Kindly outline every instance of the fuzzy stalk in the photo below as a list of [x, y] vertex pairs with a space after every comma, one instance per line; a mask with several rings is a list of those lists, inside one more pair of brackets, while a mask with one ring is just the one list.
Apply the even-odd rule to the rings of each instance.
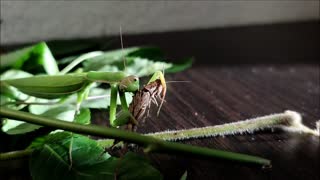
[[319, 130], [313, 130], [302, 124], [302, 119], [300, 114], [296, 112], [292, 111], [285, 111], [284, 113], [274, 114], [245, 120], [232, 123], [228, 123], [220, 125], [210, 126], [200, 128], [196, 128], [179, 130], [171, 130], [160, 132], [145, 134], [148, 136], [164, 140], [171, 141], [187, 140], [190, 139], [211, 137], [220, 136], [232, 135], [246, 133], [252, 133], [261, 130], [271, 128], [279, 128], [286, 131], [293, 132], [308, 134], [319, 136]]
[[195, 146], [165, 141], [151, 137], [144, 136], [137, 133], [121, 130], [114, 128], [108, 128], [95, 125], [84, 125], [70, 122], [62, 121], [57, 119], [44, 117], [25, 112], [9, 109], [10, 108], [0, 107], [0, 113], [1, 117], [11, 118], [24, 121], [30, 123], [60, 129], [77, 133], [116, 139], [137, 144], [141, 145], [146, 148], [149, 152], [169, 153], [176, 153], [188, 155], [198, 156], [208, 158], [217, 158], [261, 165], [268, 166], [272, 163], [269, 160], [259, 157], [225, 151]]

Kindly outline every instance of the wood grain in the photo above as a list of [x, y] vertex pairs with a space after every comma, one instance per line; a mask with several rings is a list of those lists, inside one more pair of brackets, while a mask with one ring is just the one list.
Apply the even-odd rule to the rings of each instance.
[[[298, 64], [285, 66], [263, 65], [227, 66], [197, 66], [185, 72], [173, 75], [167, 75], [167, 80], [190, 80], [192, 83], [168, 84], [168, 91], [166, 100], [159, 118], [149, 118], [143, 126], [138, 129], [141, 133], [160, 131], [170, 129], [184, 129], [226, 123], [269, 114], [282, 112], [289, 109], [302, 113], [305, 124], [311, 127], [315, 127], [315, 121], [320, 119], [320, 92], [319, 77], [320, 69], [318, 65], [307, 65]], [[274, 132], [268, 131], [253, 134], [222, 137], [185, 141], [185, 143], [257, 155], [267, 158], [272, 160], [273, 168], [267, 171], [260, 168], [230, 162], [202, 160], [179, 156], [173, 157], [152, 156], [163, 171], [168, 179], [176, 178], [187, 170], [189, 179], [234, 179], [238, 177], [249, 179], [302, 179], [306, 177], [310, 179], [319, 179], [319, 164], [320, 152], [319, 137], [315, 137], [298, 134], [292, 134], [278, 131]]]
[[[138, 132], [146, 133], [177, 129], [184, 129], [222, 124], [275, 113], [280, 113], [286, 110], [292, 110], [302, 113], [304, 124], [315, 129], [315, 122], [320, 119], [320, 69], [319, 64], [299, 64], [275, 65], [271, 64], [239, 65], [212, 65], [196, 64], [193, 68], [181, 73], [166, 75], [166, 80], [183, 80], [192, 81], [188, 83], [169, 83], [166, 99], [159, 117], [153, 112], [152, 117], [146, 119], [146, 123], [138, 127]], [[187, 170], [189, 179], [233, 179], [237, 178], [256, 179], [319, 179], [320, 137], [276, 131], [266, 130], [254, 134], [209, 138], [183, 141], [183, 143], [261, 156], [272, 160], [272, 169], [264, 169], [260, 167], [219, 160], [207, 160], [180, 156], [158, 155], [149, 155], [155, 164], [164, 174], [166, 179], [177, 179]], [[96, 111], [95, 118], [105, 122], [107, 116], [104, 112]]]

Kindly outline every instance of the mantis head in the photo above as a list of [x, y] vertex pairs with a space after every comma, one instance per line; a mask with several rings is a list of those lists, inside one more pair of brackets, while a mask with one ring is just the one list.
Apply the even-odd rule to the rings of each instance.
[[125, 92], [135, 92], [139, 90], [139, 78], [137, 76], [131, 75], [129, 76], [128, 76], [121, 80], [120, 84], [119, 85], [119, 90]]

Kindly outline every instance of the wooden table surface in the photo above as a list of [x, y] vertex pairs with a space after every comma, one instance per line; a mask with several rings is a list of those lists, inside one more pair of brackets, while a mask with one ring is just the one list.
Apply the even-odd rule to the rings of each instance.
[[[190, 80], [192, 83], [169, 84], [167, 98], [159, 118], [149, 118], [144, 126], [140, 127], [139, 131], [144, 133], [149, 132], [161, 131], [169, 129], [183, 129], [221, 124], [274, 113], [280, 113], [286, 110], [292, 110], [302, 113], [305, 124], [315, 129], [315, 121], [320, 119], [319, 90], [319, 76], [320, 70], [318, 65], [288, 65], [284, 66], [266, 65], [248, 65], [246, 66], [197, 66], [185, 72], [174, 75], [168, 75], [166, 79], [179, 80]], [[167, 157], [164, 162], [161, 156], [154, 156], [159, 166], [165, 173], [168, 179], [177, 178], [184, 170], [188, 171], [190, 179], [234, 179], [238, 177], [249, 179], [304, 179], [319, 179], [319, 169], [320, 150], [319, 137], [281, 132], [277, 131], [273, 132], [269, 130], [253, 134], [210, 138], [186, 141], [184, 143], [262, 156], [272, 161], [272, 169], [267, 171], [259, 167], [249, 167], [244, 165], [211, 160], [202, 160], [185, 157]]]
[[[280, 113], [286, 110], [292, 110], [302, 113], [304, 124], [315, 129], [315, 122], [320, 119], [320, 90], [319, 41], [319, 22], [303, 22], [263, 26], [213, 29], [192, 31], [141, 35], [124, 36], [125, 46], [148, 44], [160, 46], [172, 59], [195, 56], [195, 63], [192, 68], [180, 73], [166, 75], [166, 80], [183, 80], [192, 81], [188, 83], [169, 83], [166, 100], [159, 117], [148, 118], [145, 124], [139, 127], [138, 131], [144, 133], [177, 129], [183, 129], [221, 124], [276, 113]], [[237, 178], [256, 179], [320, 179], [319, 171], [320, 147], [319, 137], [275, 131], [266, 130], [254, 134], [209, 138], [184, 141], [184, 143], [261, 156], [272, 161], [272, 169], [265, 169], [255, 166], [219, 160], [200, 159], [176, 155], [171, 156], [155, 154], [150, 156], [154, 163], [162, 172], [166, 179], [179, 179], [186, 169], [188, 173], [188, 179], [233, 179]], [[94, 118], [100, 119], [106, 116], [103, 111], [95, 110]]]
[[[302, 22], [261, 26], [256, 26], [202, 30], [128, 36], [124, 37], [126, 46], [130, 46], [142, 44], [153, 44], [162, 48], [169, 56], [175, 59], [191, 56], [195, 57], [195, 63], [192, 68], [184, 72], [166, 75], [166, 80], [181, 80], [192, 81], [188, 83], [174, 83], [168, 84], [168, 91], [165, 104], [158, 118], [153, 117], [146, 120], [146, 124], [138, 128], [138, 132], [145, 133], [167, 130], [183, 129], [221, 124], [291, 110], [301, 113], [305, 124], [310, 127], [315, 128], [315, 122], [320, 119], [320, 59], [319, 26], [319, 22]], [[157, 166], [164, 174], [166, 179], [178, 179], [187, 170], [189, 179], [234, 179], [238, 178], [255, 179], [319, 179], [320, 141], [318, 137], [267, 130], [253, 134], [210, 138], [184, 141], [184, 143], [261, 156], [272, 160], [272, 169], [266, 170], [256, 166], [251, 166], [230, 162], [214, 160], [209, 160], [180, 156], [156, 155], [151, 156]], [[107, 116], [98, 113], [97, 119]]]

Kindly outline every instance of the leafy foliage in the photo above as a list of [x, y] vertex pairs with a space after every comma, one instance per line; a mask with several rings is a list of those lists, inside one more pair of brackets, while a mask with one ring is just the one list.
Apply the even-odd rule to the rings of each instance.
[[0, 64], [1, 70], [9, 67], [10, 68], [23, 70], [27, 71], [38, 72], [45, 72], [50, 75], [57, 74], [59, 71], [57, 64], [50, 50], [46, 44], [46, 43], [42, 42], [35, 45], [24, 48], [7, 54], [1, 55], [1, 59]]
[[[107, 109], [110, 105], [110, 89], [105, 89], [97, 87], [96, 88], [92, 88], [89, 93], [89, 97], [91, 97], [83, 101], [83, 102], [81, 105], [82, 108], [99, 109]], [[131, 102], [132, 100], [132, 94], [130, 93], [126, 93], [125, 95], [127, 102]], [[118, 96], [117, 100], [117, 104], [120, 105], [120, 100]]]
[[[32, 77], [35, 74], [45, 72], [50, 75], [54, 75], [59, 73], [57, 63], [46, 43], [42, 42], [7, 54], [1, 55], [0, 68], [1, 66], [1, 80], [8, 80], [12, 84], [19, 88], [19, 90], [12, 86], [10, 86], [5, 82], [1, 82], [1, 104], [14, 109], [21, 109], [26, 107], [31, 113], [68, 121], [72, 121], [76, 102], [77, 100], [76, 95], [72, 95], [59, 100], [49, 100], [41, 98], [58, 98], [55, 94], [46, 94], [42, 93], [51, 89], [57, 94], [60, 90], [64, 91], [67, 87], [72, 91], [82, 86], [82, 76], [69, 75], [58, 77], [40, 77], [37, 79], [38, 84], [34, 84], [35, 80], [31, 79], [9, 80], [15, 79]], [[136, 75], [140, 77], [146, 76], [151, 74], [158, 70], [168, 69], [168, 72], [175, 72], [183, 70], [191, 65], [192, 61], [187, 61], [182, 64], [175, 64], [158, 61], [164, 59], [164, 54], [159, 48], [149, 47], [132, 47], [130, 48], [108, 51], [99, 56], [87, 59], [82, 64], [84, 71], [119, 71], [125, 68], [127, 73]], [[85, 100], [82, 104], [82, 108], [95, 108], [104, 109], [108, 108], [111, 99], [106, 95], [110, 93], [110, 89], [103, 89], [95, 85], [89, 92], [90, 97], [101, 97], [93, 100]], [[2, 130], [10, 134], [25, 133], [39, 128], [39, 126], [28, 124], [23, 122], [6, 119], [3, 124]], [[73, 81], [78, 78], [79, 83], [68, 87], [62, 85], [71, 78]], [[46, 103], [46, 105], [39, 105], [15, 104], [15, 102], [33, 103]], [[61, 62], [72, 62], [77, 56], [67, 57]], [[127, 102], [130, 103], [132, 99], [131, 95], [126, 93]], [[23, 92], [36, 96], [41, 97], [37, 98], [27, 95]], [[55, 83], [51, 86], [50, 81], [55, 78]], [[124, 66], [123, 60], [126, 59], [126, 69]], [[10, 67], [10, 71], [2, 72]]]
[[[30, 111], [36, 114], [46, 117], [51, 117], [62, 120], [67, 121], [73, 121], [75, 112], [74, 107], [73, 107], [69, 105], [65, 106], [58, 106], [54, 108], [47, 108], [49, 109], [41, 108], [33, 108], [35, 109]], [[33, 131], [34, 130], [39, 129], [41, 126], [36, 125], [28, 123], [22, 121], [18, 121], [9, 119], [4, 119], [2, 129], [3, 132], [13, 135], [14, 134], [21, 134]], [[84, 120], [82, 121], [86, 121], [88, 120]]]
[[28, 123], [22, 122], [24, 121], [20, 121], [9, 119], [4, 119], [3, 122], [2, 131], [8, 134], [13, 135], [17, 134], [21, 134], [33, 131], [40, 128], [41, 126], [36, 125]]
[[159, 171], [150, 165], [148, 161], [143, 157], [133, 153], [129, 152], [123, 158], [118, 160], [120, 164], [119, 166], [119, 170], [117, 176], [121, 179], [127, 179], [152, 180], [163, 179], [162, 176]]
[[167, 73], [174, 73], [178, 72], [183, 71], [191, 67], [193, 62], [193, 60], [194, 59], [191, 58], [187, 59], [183, 61], [181, 62], [183, 63], [178, 64], [174, 64], [174, 65], [167, 69], [166, 70]]
[[[164, 58], [164, 54], [160, 49], [152, 47], [135, 47], [118, 50], [107, 51], [100, 55], [86, 59], [80, 62], [75, 61], [79, 56], [67, 57], [59, 61], [59, 65], [65, 66], [66, 63], [76, 62], [78, 69], [73, 70], [71, 75], [39, 77], [39, 75], [56, 75], [60, 72], [57, 63], [46, 43], [42, 42], [1, 56], [0, 66], [1, 80], [0, 90], [1, 106], [5, 106], [14, 109], [28, 111], [34, 114], [52, 118], [84, 124], [90, 124], [90, 108], [107, 109], [110, 104], [110, 89], [101, 88], [98, 83], [92, 83], [87, 99], [82, 102], [80, 111], [77, 115], [75, 111], [75, 106], [78, 101], [77, 94], [72, 92], [83, 86], [82, 76], [74, 77], [75, 74], [90, 71], [119, 71], [124, 70], [126, 74], [136, 75], [140, 77], [146, 76], [151, 74], [158, 70], [166, 70], [166, 72], [176, 72], [181, 71], [191, 66], [192, 61], [188, 60], [180, 64], [175, 64], [168, 62], [163, 62]], [[51, 132], [48, 136], [36, 138], [28, 148], [35, 149], [30, 160], [30, 171], [33, 179], [105, 179], [162, 179], [161, 173], [156, 169], [143, 157], [133, 153], [129, 153], [119, 158], [110, 156], [97, 141], [91, 139], [85, 136], [58, 130]], [[33, 131], [41, 127], [36, 125], [10, 119], [3, 119], [2, 131], [8, 134], [21, 134]], [[63, 84], [71, 78], [79, 78], [78, 84], [67, 87]], [[63, 97], [47, 94], [45, 93], [51, 91], [57, 94], [64, 92], [66, 88], [70, 88], [70, 93]], [[127, 102], [130, 103], [132, 99], [132, 94], [126, 93]], [[33, 83], [34, 78], [22, 79], [34, 76], [37, 75], [37, 84]], [[58, 77], [53, 85], [51, 79]], [[124, 67], [124, 59], [126, 63], [126, 67]], [[21, 79], [19, 80], [10, 80], [11, 79]]]
[[[105, 178], [110, 177], [111, 173], [105, 170], [100, 164], [107, 161], [110, 157], [95, 141], [88, 138], [84, 136], [63, 132], [59, 132], [54, 134], [51, 134], [44, 138], [37, 139], [37, 141], [30, 146], [37, 149], [39, 149], [33, 153], [30, 162], [30, 169], [33, 179], [59, 179], [63, 178], [68, 179], [84, 179]], [[94, 172], [91, 170], [96, 169]]]
[[74, 119], [74, 122], [82, 124], [90, 124], [91, 116], [90, 109], [86, 108], [82, 108], [81, 110], [80, 108], [80, 113], [77, 114]]
[[60, 133], [51, 134], [43, 138], [38, 138], [29, 148], [39, 149], [33, 153], [30, 162], [30, 169], [33, 179], [48, 179], [52, 180], [61, 179], [113, 179], [117, 176], [117, 179], [162, 179], [162, 177], [158, 170], [154, 169], [144, 158], [133, 153], [127, 153], [124, 157], [120, 158], [110, 157], [110, 155], [104, 152], [103, 148], [98, 145], [95, 141], [83, 136], [64, 132]]
[[[156, 71], [161, 70], [169, 70], [169, 72], [177, 72], [182, 71], [190, 67], [192, 63], [192, 59], [189, 59], [180, 64], [167, 63], [162, 61], [157, 61], [165, 59], [164, 55], [158, 48], [144, 47], [131, 47], [133, 48], [128, 48], [121, 50], [107, 51], [102, 55], [92, 58], [88, 59], [83, 63], [84, 71], [120, 71], [124, 69], [129, 74], [133, 74], [141, 77], [150, 75]], [[126, 62], [126, 67], [124, 67], [124, 59]]]
[[[20, 100], [28, 98], [28, 96], [19, 91], [15, 88], [4, 83], [1, 83], [0, 86], [0, 91], [2, 96], [7, 96], [5, 97], [10, 98], [5, 101], [1, 100], [1, 105], [3, 105], [5, 103], [10, 102], [11, 98], [13, 100]], [[33, 75], [27, 72], [20, 70], [11, 69], [1, 74], [0, 80], [15, 79], [20, 78], [24, 78], [33, 76]]]
[[104, 66], [119, 64], [119, 61], [122, 65], [125, 58], [130, 57], [129, 54], [138, 50], [140, 48], [136, 47], [131, 47], [133, 48], [128, 48], [121, 50], [122, 49], [109, 51], [106, 52], [102, 55], [92, 58], [89, 59], [83, 63], [84, 69], [84, 71], [102, 71], [102, 69], [106, 69], [106, 67]]

